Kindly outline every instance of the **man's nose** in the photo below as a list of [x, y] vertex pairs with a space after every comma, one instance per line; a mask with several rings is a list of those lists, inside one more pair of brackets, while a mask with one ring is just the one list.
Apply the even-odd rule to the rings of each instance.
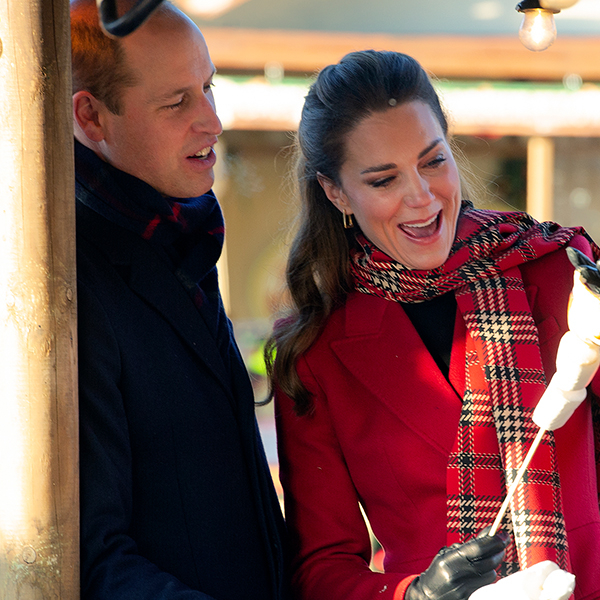
[[192, 126], [193, 130], [199, 133], [207, 133], [218, 136], [223, 132], [222, 124], [217, 114], [214, 99], [207, 96], [203, 96], [199, 104], [195, 120]]

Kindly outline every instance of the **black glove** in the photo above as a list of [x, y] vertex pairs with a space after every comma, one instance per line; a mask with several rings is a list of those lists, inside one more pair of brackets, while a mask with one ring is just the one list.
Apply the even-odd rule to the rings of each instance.
[[467, 600], [474, 591], [485, 585], [493, 583], [496, 579], [496, 569], [502, 561], [509, 538], [507, 534], [499, 533], [493, 536], [488, 535], [489, 528], [486, 528], [475, 538], [463, 544], [455, 544], [449, 547], [445, 547], [436, 555], [428, 569], [412, 582], [405, 593], [405, 600]]

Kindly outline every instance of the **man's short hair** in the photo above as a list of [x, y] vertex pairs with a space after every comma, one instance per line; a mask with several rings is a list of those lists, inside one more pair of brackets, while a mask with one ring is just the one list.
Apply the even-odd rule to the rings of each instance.
[[71, 2], [71, 30], [73, 94], [83, 90], [90, 92], [96, 99], [102, 101], [111, 112], [118, 115], [121, 111], [121, 103], [123, 88], [136, 84], [136, 75], [127, 63], [124, 49], [120, 41], [106, 35], [101, 28], [95, 2]]

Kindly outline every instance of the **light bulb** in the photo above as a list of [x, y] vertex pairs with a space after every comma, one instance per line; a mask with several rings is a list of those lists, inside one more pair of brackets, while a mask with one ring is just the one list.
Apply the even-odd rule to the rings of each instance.
[[547, 9], [552, 10], [562, 10], [571, 7], [576, 4], [578, 0], [540, 0], [540, 6]]
[[552, 45], [556, 38], [556, 30], [553, 13], [547, 10], [536, 8], [523, 10], [524, 16], [519, 32], [519, 38], [523, 45], [528, 49], [534, 51], [543, 51]]

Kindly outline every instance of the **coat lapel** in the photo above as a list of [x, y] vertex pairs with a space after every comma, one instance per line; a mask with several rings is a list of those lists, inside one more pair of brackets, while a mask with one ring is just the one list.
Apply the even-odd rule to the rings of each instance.
[[[131, 289], [150, 304], [163, 317], [188, 345], [193, 352], [206, 364], [230, 395], [229, 377], [216, 343], [205, 322], [182, 285], [168, 268], [167, 264], [158, 254], [140, 245], [145, 243], [142, 239], [131, 254], [131, 277], [129, 282]], [[155, 283], [161, 281], [160, 287]]]
[[[345, 336], [332, 342], [332, 350], [353, 375], [410, 428], [422, 438], [441, 452], [448, 453], [454, 443], [455, 431], [448, 423], [457, 423], [462, 405], [461, 398], [439, 370], [401, 306], [396, 303], [356, 292], [349, 297], [346, 307]], [[452, 362], [456, 364], [461, 359], [453, 355]], [[461, 360], [464, 366], [464, 353]]]

